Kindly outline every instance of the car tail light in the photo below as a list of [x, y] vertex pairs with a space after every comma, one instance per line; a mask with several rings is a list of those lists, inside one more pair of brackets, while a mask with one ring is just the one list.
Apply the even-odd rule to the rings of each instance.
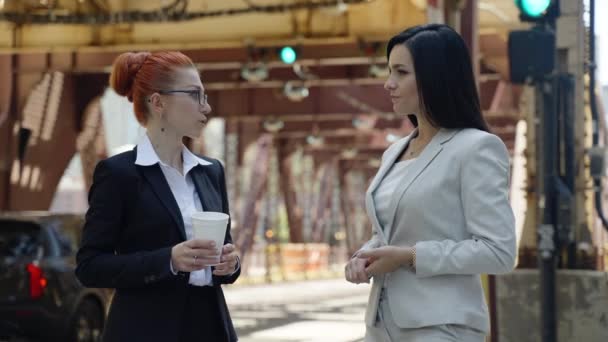
[[44, 276], [40, 267], [34, 264], [29, 263], [26, 268], [29, 274], [30, 282], [30, 296], [33, 300], [41, 297], [44, 289], [47, 285], [47, 280]]

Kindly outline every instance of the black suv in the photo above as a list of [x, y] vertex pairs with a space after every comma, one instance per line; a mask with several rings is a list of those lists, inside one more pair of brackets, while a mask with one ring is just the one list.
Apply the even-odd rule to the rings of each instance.
[[75, 254], [79, 245], [84, 217], [75, 215], [62, 215], [34, 212], [0, 213], [0, 341], [25, 339], [35, 341], [99, 341], [112, 291], [107, 289], [89, 289], [82, 286], [75, 276]]

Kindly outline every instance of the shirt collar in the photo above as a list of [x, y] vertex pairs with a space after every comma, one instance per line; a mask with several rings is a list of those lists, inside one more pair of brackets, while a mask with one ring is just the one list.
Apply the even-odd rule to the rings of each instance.
[[[135, 163], [136, 165], [145, 166], [149, 166], [157, 164], [168, 166], [168, 165], [162, 162], [156, 153], [147, 134], [146, 133], [137, 145], [137, 157]], [[190, 170], [198, 165], [206, 166], [208, 165], [212, 165], [212, 163], [198, 157], [185, 147], [183, 145], [182, 155], [184, 166], [184, 174], [187, 174]]]

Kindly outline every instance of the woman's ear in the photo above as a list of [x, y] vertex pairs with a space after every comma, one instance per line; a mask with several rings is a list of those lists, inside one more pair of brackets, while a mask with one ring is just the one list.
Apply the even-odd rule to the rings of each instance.
[[147, 101], [150, 108], [152, 112], [157, 113], [161, 113], [164, 106], [161, 96], [157, 93], [153, 93], [153, 94], [149, 96]]

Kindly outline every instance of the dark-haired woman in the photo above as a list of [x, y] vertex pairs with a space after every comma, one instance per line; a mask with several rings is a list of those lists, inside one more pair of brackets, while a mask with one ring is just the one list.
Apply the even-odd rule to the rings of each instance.
[[[217, 160], [194, 155], [181, 143], [184, 136], [195, 138], [200, 135], [211, 110], [198, 72], [191, 59], [179, 52], [123, 53], [114, 62], [110, 83], [113, 89], [133, 102], [136, 117], [147, 131], [135, 149], [101, 161], [95, 169], [93, 184], [89, 193], [89, 204], [81, 247], [77, 255], [76, 275], [85, 286], [115, 289], [102, 339], [109, 342], [126, 341], [212, 341], [233, 342], [237, 339], [220, 285], [235, 282], [241, 272], [228, 227], [223, 246], [217, 246], [210, 240], [194, 239], [191, 218], [196, 211], [229, 212], [223, 167]], [[219, 254], [221, 258], [219, 265], [211, 266]]]
[[346, 280], [356, 283], [368, 282], [373, 277], [373, 284], [366, 315], [366, 341], [437, 342], [441, 341], [482, 342], [489, 331], [489, 317], [479, 274], [497, 274], [509, 272], [514, 268], [516, 249], [514, 217], [508, 200], [509, 156], [504, 143], [496, 136], [490, 133], [482, 115], [469, 53], [462, 38], [450, 27], [438, 23], [412, 27], [390, 39], [387, 51], [390, 75], [385, 85], [397, 114], [410, 117], [416, 128], [411, 134], [391, 145], [383, 154], [381, 166], [366, 194], [366, 209], [373, 226], [373, 236], [351, 259], [345, 269]]

